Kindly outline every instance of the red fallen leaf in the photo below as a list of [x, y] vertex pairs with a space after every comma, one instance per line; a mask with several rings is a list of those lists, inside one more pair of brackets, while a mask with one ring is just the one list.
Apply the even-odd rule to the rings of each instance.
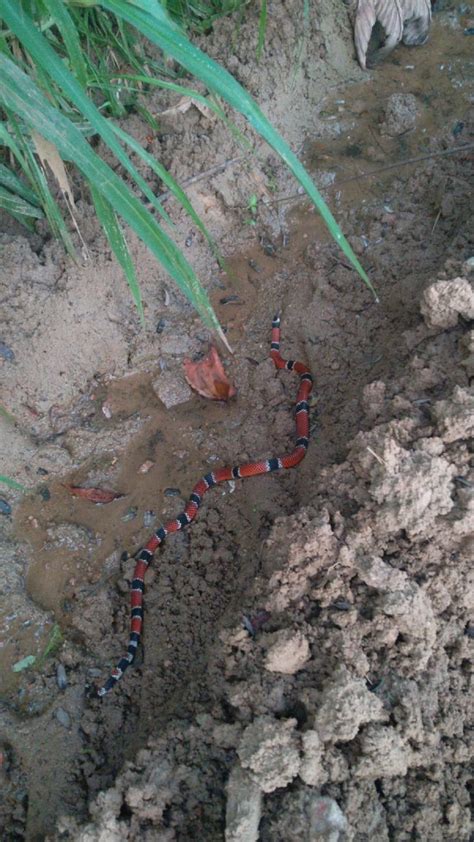
[[64, 486], [69, 493], [73, 496], [84, 498], [94, 503], [100, 503], [105, 504], [123, 496], [122, 494], [108, 490], [97, 488], [87, 488], [63, 484]]
[[225, 372], [217, 351], [213, 345], [206, 357], [196, 363], [186, 359], [184, 362], [185, 376], [187, 381], [191, 387], [204, 397], [215, 400], [228, 400], [236, 394], [236, 389], [229, 381]]

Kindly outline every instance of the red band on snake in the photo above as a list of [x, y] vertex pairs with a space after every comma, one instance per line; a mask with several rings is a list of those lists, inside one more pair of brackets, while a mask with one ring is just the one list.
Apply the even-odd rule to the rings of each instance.
[[313, 384], [313, 379], [308, 368], [301, 362], [283, 359], [280, 354], [280, 319], [277, 314], [272, 323], [271, 357], [277, 369], [284, 369], [296, 372], [300, 378], [296, 401], [296, 444], [292, 452], [281, 457], [274, 457], [263, 461], [246, 463], [235, 467], [224, 467], [202, 477], [194, 487], [184, 511], [173, 520], [160, 527], [151, 537], [137, 556], [131, 587], [131, 619], [129, 641], [127, 653], [118, 663], [103, 686], [96, 691], [99, 697], [105, 696], [122, 677], [126, 669], [133, 663], [141, 637], [143, 622], [143, 606], [144, 576], [156, 550], [163, 542], [168, 534], [176, 532], [189, 525], [195, 519], [205, 493], [211, 488], [219, 483], [256, 476], [282, 469], [288, 469], [297, 466], [305, 457], [309, 442], [310, 433], [308, 400]]

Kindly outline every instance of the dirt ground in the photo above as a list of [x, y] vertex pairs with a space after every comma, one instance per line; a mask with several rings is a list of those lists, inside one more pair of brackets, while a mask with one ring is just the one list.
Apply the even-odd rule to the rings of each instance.
[[[162, 116], [156, 137], [135, 115], [125, 125], [183, 181], [205, 173], [186, 188], [229, 262], [225, 273], [217, 267], [200, 235], [170, 200], [165, 203], [176, 225], [175, 235], [207, 287], [235, 355], [222, 355], [238, 396], [226, 405], [212, 404], [190, 392], [183, 376], [183, 359], [207, 352], [210, 336], [179, 292], [133, 237], [148, 324], [144, 333], [91, 210], [86, 190], [78, 179], [74, 189], [86, 251], [75, 266], [41, 228], [33, 237], [1, 217], [0, 330], [1, 402], [16, 422], [0, 417], [1, 472], [28, 486], [26, 496], [2, 487], [0, 562], [0, 830], [4, 840], [116, 840], [266, 842], [471, 839], [472, 700], [474, 479], [469, 447], [474, 430], [474, 242], [472, 197], [472, 69], [469, 6], [449, 3], [435, 16], [429, 45], [413, 51], [402, 47], [378, 70], [363, 75], [355, 63], [346, 8], [339, 0], [323, 0], [305, 25], [290, 4], [278, 1], [271, 8], [265, 53], [258, 67], [255, 59], [258, 7], [252, 7], [240, 28], [229, 18], [201, 43], [246, 85], [307, 165], [378, 291], [379, 305], [355, 275], [276, 157], [261, 145], [252, 154], [221, 124], [195, 109]], [[272, 315], [282, 310], [282, 354], [307, 362], [316, 378], [309, 453], [299, 469], [212, 488], [192, 526], [167, 541], [146, 577], [144, 639], [135, 665], [104, 701], [90, 698], [87, 689], [105, 679], [127, 645], [132, 555], [160, 523], [179, 513], [196, 479], [220, 465], [286, 453], [293, 448], [296, 377], [275, 372], [268, 357]], [[124, 495], [103, 507], [71, 496], [65, 485], [106, 487]], [[177, 102], [152, 95], [157, 114]], [[12, 669], [28, 655], [38, 659], [30, 669]], [[260, 199], [255, 218], [248, 206], [252, 193]], [[143, 169], [154, 190], [163, 191], [153, 175]], [[46, 654], [59, 629], [62, 641]], [[242, 121], [237, 128], [254, 141]]]

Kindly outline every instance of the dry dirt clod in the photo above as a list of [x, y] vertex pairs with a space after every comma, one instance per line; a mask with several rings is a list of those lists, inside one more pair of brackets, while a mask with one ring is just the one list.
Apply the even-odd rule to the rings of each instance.
[[237, 749], [238, 754], [243, 768], [249, 770], [249, 774], [263, 791], [269, 793], [280, 787], [285, 786], [298, 774], [300, 763], [297, 734], [295, 730], [296, 720], [292, 719], [278, 721], [268, 716], [262, 716], [256, 718], [244, 731]]

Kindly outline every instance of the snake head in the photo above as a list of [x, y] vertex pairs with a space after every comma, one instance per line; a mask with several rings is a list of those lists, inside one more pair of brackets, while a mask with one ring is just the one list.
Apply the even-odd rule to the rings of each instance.
[[[412, 46], [420, 45], [426, 42], [431, 21], [431, 0], [355, 0], [352, 14], [354, 30], [354, 41], [358, 60], [362, 70], [372, 66], [386, 58], [395, 47], [402, 41], [406, 44]], [[369, 44], [374, 28], [376, 24], [383, 30], [384, 40], [381, 46], [368, 56]]]

